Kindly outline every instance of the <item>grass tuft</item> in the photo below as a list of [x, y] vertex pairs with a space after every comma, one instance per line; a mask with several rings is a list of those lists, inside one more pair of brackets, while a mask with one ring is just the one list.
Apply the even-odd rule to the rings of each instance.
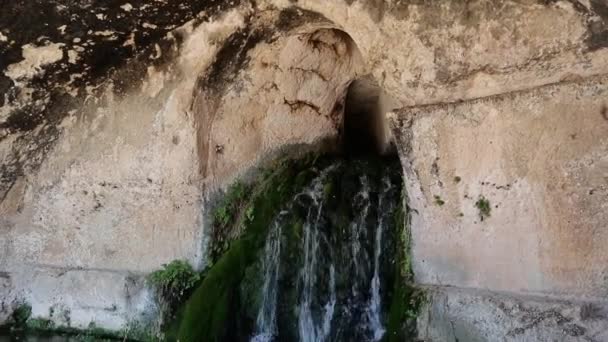
[[436, 205], [441, 206], [442, 206], [446, 203], [445, 202], [439, 195], [435, 195], [434, 197], [434, 201]]
[[491, 213], [491, 205], [488, 199], [486, 199], [482, 194], [482, 197], [481, 195], [477, 201], [476, 201], [475, 206], [478, 210], [480, 219], [482, 222], [485, 218], [490, 217]]
[[187, 261], [179, 260], [175, 260], [167, 264], [163, 265], [163, 268], [152, 273], [148, 277], [148, 281], [167, 302], [171, 303], [180, 302], [184, 295], [197, 284], [200, 279], [200, 275], [194, 271], [192, 267]]

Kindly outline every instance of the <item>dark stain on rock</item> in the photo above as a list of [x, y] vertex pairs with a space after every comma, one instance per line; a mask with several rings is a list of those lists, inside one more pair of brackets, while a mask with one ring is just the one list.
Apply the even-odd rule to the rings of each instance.
[[42, 113], [38, 113], [35, 109], [34, 104], [29, 104], [17, 112], [14, 112], [13, 115], [9, 116], [6, 121], [0, 124], [0, 129], [8, 129], [9, 132], [14, 131], [26, 131], [31, 130], [38, 126], [43, 117]]
[[604, 104], [603, 104], [600, 109], [600, 113], [603, 118], [608, 121], [608, 107]]
[[374, 22], [380, 22], [384, 17], [385, 13], [387, 9], [387, 5], [384, 0], [369, 0], [365, 2], [366, 9]]
[[584, 328], [569, 323], [573, 320], [571, 317], [565, 317], [562, 313], [555, 309], [549, 309], [544, 311], [540, 311], [535, 308], [526, 308], [520, 305], [521, 311], [523, 314], [519, 319], [521, 326], [510, 330], [507, 334], [507, 336], [513, 337], [524, 334], [528, 330], [533, 329], [540, 325], [549, 324], [554, 324], [563, 327], [565, 333], [571, 336], [580, 336], [581, 333], [584, 334]]
[[586, 303], [581, 306], [580, 311], [580, 319], [583, 321], [594, 320], [605, 319], [606, 317], [606, 313], [604, 309], [603, 308], [592, 303]]
[[240, 70], [243, 70], [249, 61], [248, 52], [265, 39], [269, 38], [272, 33], [269, 29], [255, 29], [249, 24], [231, 35], [224, 43], [215, 56], [215, 60], [206, 72], [204, 77], [199, 80], [198, 86], [204, 88], [211, 87], [221, 91], [223, 89], [236, 78]]
[[274, 25], [266, 25], [258, 23], [257, 17], [250, 17], [246, 26], [233, 33], [224, 43], [217, 53], [214, 61], [203, 77], [197, 82], [197, 89], [211, 88], [219, 92], [223, 91], [225, 87], [235, 80], [240, 71], [244, 70], [249, 62], [248, 52], [262, 42], [272, 43], [275, 39], [275, 31], [287, 32], [306, 23], [319, 22], [325, 22], [330, 23], [330, 21], [322, 15], [316, 12], [302, 9], [294, 6], [281, 11]]
[[[0, 94], [8, 95], [9, 94], [9, 90], [14, 86], [13, 81], [9, 78], [0, 73]], [[0, 107], [4, 106], [5, 104], [5, 96], [0, 96]], [[12, 99], [8, 99], [9, 103]]]
[[570, 336], [577, 337], [585, 335], [586, 331], [586, 329], [576, 324], [569, 324], [565, 326], [564, 326], [563, 330], [566, 334]]
[[[123, 8], [127, 1], [119, 0], [87, 0], [83, 1], [47, 0], [0, 0], [0, 20], [3, 35], [7, 36], [9, 43], [0, 46], [0, 106], [17, 105], [0, 125], [0, 142], [12, 134], [20, 134], [13, 142], [0, 169], [0, 203], [4, 198], [16, 180], [27, 172], [37, 169], [60, 134], [59, 124], [71, 109], [82, 107], [86, 86], [96, 87], [108, 81], [113, 82], [115, 94], [122, 95], [130, 89], [140, 86], [148, 66], [163, 67], [173, 58], [182, 41], [178, 34], [174, 34], [174, 39], [167, 38], [167, 33], [191, 20], [200, 23], [239, 5], [248, 0], [212, 0], [200, 1], [194, 0], [154, 2], [143, 0], [129, 0], [130, 10]], [[51, 43], [61, 43], [63, 55], [59, 61], [45, 66], [39, 75], [30, 80], [25, 80], [25, 87], [32, 89], [31, 99], [23, 103], [18, 103], [24, 90], [3, 74], [8, 66], [23, 60], [22, 49], [23, 45], [43, 46]], [[79, 60], [75, 63], [69, 63], [68, 50], [77, 50]], [[79, 95], [75, 98], [66, 93], [65, 86], [73, 88]], [[157, 46], [161, 49], [160, 57], [156, 55]], [[78, 74], [82, 77], [71, 80], [71, 76]], [[124, 44], [132, 39], [133, 45]]]
[[344, 0], [349, 6], [356, 2], [362, 3], [364, 9], [369, 13], [370, 17], [374, 22], [378, 22], [382, 21], [386, 14], [390, 14], [399, 19], [406, 18], [409, 14], [409, 5], [414, 5], [430, 2], [427, 0], [398, 0], [394, 1], [380, 0]]
[[298, 27], [306, 23], [331, 23], [331, 21], [321, 14], [317, 12], [312, 11], [293, 6], [283, 10], [279, 14], [278, 20], [275, 25], [277, 29], [283, 32], [286, 32]]
[[[589, 9], [583, 5], [579, 0], [567, 0], [572, 4], [574, 9], [585, 16], [587, 20], [588, 31], [588, 35], [585, 42], [589, 50], [590, 51], [594, 51], [599, 49], [608, 47], [608, 2], [605, 0], [590, 0], [591, 9]], [[549, 5], [559, 1], [557, 0], [540, 0], [540, 2]], [[593, 17], [599, 17], [599, 21]]]
[[[62, 43], [64, 54], [62, 60], [44, 67], [45, 74], [35, 78], [27, 85], [42, 90], [39, 94], [48, 95], [49, 91], [69, 82], [71, 75], [82, 73], [83, 77], [74, 81], [70, 86], [77, 87], [99, 84], [102, 80], [117, 75], [112, 71], [123, 67], [132, 57], [141, 56], [147, 66], [166, 62], [167, 58], [156, 61], [149, 58], [154, 43], [159, 43], [161, 49], [171, 44], [165, 37], [167, 33], [191, 19], [204, 20], [240, 4], [240, 0], [230, 1], [216, 0], [200, 1], [190, 0], [184, 1], [150, 2], [142, 0], [128, 1], [132, 8], [128, 11], [120, 7], [127, 3], [121, 0], [90, 0], [76, 3], [54, 0], [29, 0], [7, 1], [1, 0], [0, 22], [3, 26], [3, 32], [13, 44], [0, 46], [0, 76], [10, 64], [22, 61], [22, 46], [27, 45], [40, 46], [49, 43]], [[44, 108], [37, 108], [33, 111], [41, 112], [38, 119], [33, 118], [32, 111], [23, 110], [10, 114], [15, 116], [30, 115], [29, 119], [13, 118], [12, 123], [27, 121], [26, 125], [13, 124], [11, 128], [18, 130], [28, 130], [43, 121], [47, 114]], [[132, 74], [141, 74], [128, 79], [118, 78], [119, 91], [125, 89], [121, 85], [141, 78], [146, 68], [140, 68]], [[78, 49], [79, 60], [76, 64], [68, 63], [67, 50]], [[0, 80], [0, 90], [9, 90], [13, 88], [12, 81], [2, 76]], [[134, 47], [124, 43], [133, 38]], [[35, 102], [39, 99], [34, 96], [31, 102]]]
[[439, 177], [439, 168], [438, 164], [439, 158], [436, 158], [433, 162], [431, 166], [431, 174], [435, 176], [435, 177]]
[[297, 111], [305, 107], [308, 108], [312, 109], [317, 115], [321, 115], [319, 107], [313, 103], [309, 101], [299, 100], [290, 100], [284, 99], [284, 104], [288, 105], [289, 106], [291, 111]]
[[602, 19], [599, 21], [589, 21], [589, 35], [587, 39], [587, 44], [590, 51], [594, 51], [599, 49], [608, 47], [608, 3], [604, 0], [590, 0], [591, 6], [594, 13]]

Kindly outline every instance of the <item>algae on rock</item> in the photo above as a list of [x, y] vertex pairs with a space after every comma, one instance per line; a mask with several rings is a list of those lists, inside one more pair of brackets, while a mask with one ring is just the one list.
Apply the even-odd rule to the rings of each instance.
[[248, 267], [257, 260], [258, 252], [263, 244], [266, 231], [276, 212], [294, 192], [297, 181], [304, 181], [301, 176], [296, 173], [298, 161], [284, 161], [278, 165], [278, 169], [265, 179], [253, 190], [248, 206], [253, 208], [254, 215], [251, 220], [245, 218], [245, 214], [235, 220], [234, 225], [243, 225], [242, 234], [239, 238], [231, 242], [226, 251], [209, 270], [206, 276], [186, 304], [176, 337], [182, 341], [225, 341], [228, 334], [252, 329], [248, 325], [253, 323], [230, 319], [232, 315], [239, 315], [242, 309], [239, 304], [240, 296], [240, 285]]
[[334, 341], [368, 339], [375, 340], [395, 340], [411, 330], [411, 320], [416, 311], [420, 298], [409, 284], [411, 273], [407, 256], [407, 231], [404, 227], [406, 215], [402, 207], [400, 166], [397, 160], [389, 158], [347, 160], [339, 158], [310, 156], [299, 160], [285, 160], [277, 163], [276, 170], [249, 187], [249, 196], [232, 196], [239, 203], [235, 205], [222, 201], [220, 208], [232, 208], [229, 227], [225, 225], [223, 213], [215, 217], [227, 231], [240, 231], [240, 236], [222, 240], [223, 250], [184, 306], [167, 338], [183, 341], [247, 341], [310, 340]]

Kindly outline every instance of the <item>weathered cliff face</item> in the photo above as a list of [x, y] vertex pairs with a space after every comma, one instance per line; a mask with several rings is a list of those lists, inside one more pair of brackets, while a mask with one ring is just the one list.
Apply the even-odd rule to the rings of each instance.
[[[186, 259], [201, 267], [205, 262], [205, 201], [216, 189], [281, 152], [336, 147], [344, 130], [344, 108], [350, 83], [359, 78], [371, 79], [391, 101], [384, 109], [402, 161], [412, 214], [413, 264], [417, 282], [437, 288], [420, 335], [425, 338], [466, 340], [465, 328], [476, 316], [454, 307], [471, 303], [486, 307], [482, 333], [502, 314], [493, 308], [511, 300], [485, 293], [451, 291], [447, 286], [510, 292], [525, 302], [528, 295], [552, 296], [554, 301], [533, 297], [539, 307], [549, 308], [559, 300], [565, 322], [551, 316], [545, 325], [528, 324], [544, 311], [535, 308], [529, 316], [508, 315], [503, 321], [518, 331], [510, 339], [556, 336], [590, 300], [603, 313], [605, 286], [608, 197], [608, 122], [605, 75], [608, 71], [608, 6], [602, 1], [372, 1], [270, 0], [260, 1], [111, 2], [74, 4], [57, 1], [10, 3], [0, 14], [0, 291], [3, 319], [20, 299], [31, 303], [35, 316], [47, 316], [51, 306], [71, 311], [71, 324], [85, 326], [92, 321], [114, 329], [152, 310], [142, 276], [170, 259]], [[589, 324], [601, 324], [580, 313], [570, 337], [602, 339]], [[462, 299], [447, 309], [441, 306], [454, 298]]]

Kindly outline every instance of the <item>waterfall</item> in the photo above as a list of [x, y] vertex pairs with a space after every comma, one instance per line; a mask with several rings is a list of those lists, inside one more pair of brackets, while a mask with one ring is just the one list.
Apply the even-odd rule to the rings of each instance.
[[[335, 163], [317, 173], [316, 177], [287, 204], [274, 220], [268, 231], [264, 247], [260, 256], [263, 279], [260, 290], [261, 303], [258, 308], [254, 332], [250, 342], [275, 342], [281, 340], [296, 340], [302, 342], [347, 341], [380, 341], [385, 334], [386, 304], [383, 305], [383, 270], [390, 269], [382, 255], [391, 244], [392, 216], [398, 202], [398, 185], [394, 183], [388, 173], [383, 171], [371, 174], [357, 174], [346, 165]], [[341, 193], [328, 186], [332, 181], [340, 186]]]
[[317, 278], [317, 267], [320, 243], [320, 237], [319, 228], [323, 211], [323, 189], [322, 182], [327, 174], [331, 169], [324, 172], [321, 177], [316, 178], [313, 182], [312, 188], [303, 195], [307, 196], [313, 201], [308, 210], [306, 222], [304, 226], [304, 239], [303, 243], [304, 257], [304, 264], [300, 273], [302, 281], [302, 293], [300, 297], [298, 322], [300, 342], [320, 342], [325, 341], [329, 333], [333, 316], [335, 304], [335, 294], [334, 265], [330, 264], [330, 282], [329, 286], [332, 295], [328, 302], [324, 306], [323, 318], [321, 324], [315, 321], [312, 310], [312, 306], [313, 298], [316, 294]]
[[[304, 257], [304, 264], [300, 273], [302, 279], [303, 287], [299, 309], [298, 324], [301, 341], [306, 342], [324, 341], [328, 335], [331, 328], [331, 321], [336, 303], [335, 284], [335, 270], [334, 265], [330, 265], [330, 278], [331, 298], [325, 305], [323, 318], [321, 324], [315, 324], [311, 309], [312, 300], [315, 294], [317, 258], [320, 245], [318, 227], [323, 209], [323, 181], [329, 172], [335, 169], [335, 165], [326, 169], [317, 177], [313, 181], [309, 187], [294, 197], [294, 202], [304, 197], [313, 201], [308, 209], [307, 218], [304, 228], [305, 236], [303, 243]], [[264, 282], [262, 290], [262, 302], [256, 320], [256, 334], [251, 338], [251, 342], [271, 342], [276, 336], [276, 313], [278, 282], [280, 267], [282, 222], [280, 218], [286, 216], [287, 211], [281, 211], [279, 219], [275, 220], [269, 232], [265, 243], [263, 269], [264, 275]]]
[[[369, 211], [370, 204], [369, 191], [369, 183], [367, 177], [364, 175], [359, 178], [361, 184], [361, 188], [354, 198], [355, 207], [360, 208], [360, 212], [356, 220], [352, 222], [350, 227], [351, 233], [351, 238], [352, 264], [355, 274], [355, 278], [360, 278], [365, 272], [363, 268], [363, 261], [367, 260], [366, 255], [361, 255], [362, 251], [361, 241], [366, 239], [366, 233], [365, 226]], [[359, 291], [358, 287], [359, 283], [354, 281], [351, 288], [353, 296], [357, 296]]]
[[283, 210], [280, 214], [279, 219], [275, 219], [267, 237], [264, 250], [263, 269], [264, 281], [262, 291], [262, 303], [256, 319], [256, 333], [250, 342], [271, 342], [276, 334], [276, 306], [278, 287], [278, 281], [280, 269], [281, 242], [282, 223], [280, 219], [287, 213]]
[[[380, 285], [380, 255], [382, 251], [382, 241], [383, 233], [386, 228], [386, 216], [384, 213], [380, 213], [377, 220], [375, 236], [374, 257], [374, 271], [370, 291], [370, 299], [367, 311], [367, 315], [371, 331], [373, 332], [373, 341], [380, 341], [386, 331], [381, 322], [381, 308]], [[386, 204], [388, 207], [386, 212], [390, 212], [391, 202], [386, 198], [393, 187], [389, 177], [385, 176], [382, 178], [383, 188], [379, 197], [378, 208], [384, 209]]]

